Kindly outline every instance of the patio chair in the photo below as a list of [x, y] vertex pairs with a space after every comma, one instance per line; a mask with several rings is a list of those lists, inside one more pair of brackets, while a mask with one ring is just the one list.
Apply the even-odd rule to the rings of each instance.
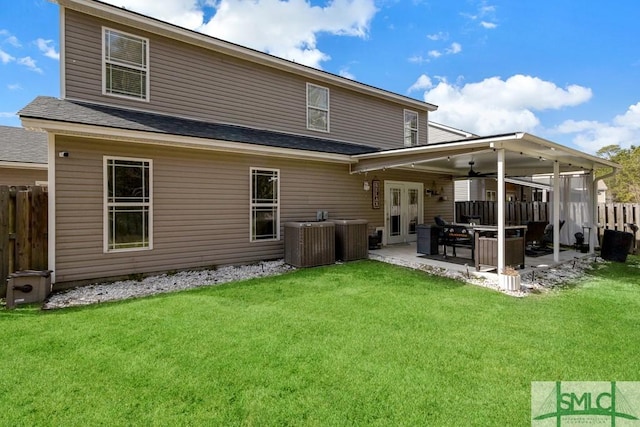
[[[545, 227], [543, 235], [541, 239], [541, 243], [540, 243], [542, 248], [546, 248], [548, 244], [553, 244], [553, 242], [554, 228], [553, 223], [549, 223]], [[559, 223], [559, 229], [563, 229], [562, 228], [565, 223], [565, 220], [561, 220]]]

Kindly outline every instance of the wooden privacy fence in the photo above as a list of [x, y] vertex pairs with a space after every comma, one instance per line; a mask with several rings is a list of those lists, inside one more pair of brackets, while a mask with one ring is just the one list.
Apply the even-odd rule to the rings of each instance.
[[628, 225], [630, 224], [640, 225], [640, 204], [620, 203], [600, 203], [598, 206], [598, 217], [597, 222], [601, 228], [614, 230], [632, 232]]
[[8, 275], [16, 271], [27, 270], [46, 270], [48, 263], [48, 194], [45, 187], [16, 187], [0, 186], [0, 296], [6, 296], [6, 282]]
[[[629, 224], [640, 226], [640, 204], [620, 203], [599, 203], [598, 207], [597, 228], [597, 234], [600, 239], [603, 229], [621, 231], [634, 233]], [[505, 223], [509, 225], [518, 225], [530, 222], [550, 222], [549, 202], [505, 202]], [[480, 218], [478, 222], [485, 225], [497, 225], [497, 201], [463, 201], [455, 203], [455, 219], [459, 222], [464, 222], [465, 217], [470, 216]], [[640, 232], [637, 232], [635, 238], [640, 240]]]
[[[510, 225], [522, 225], [531, 222], [548, 222], [549, 215], [548, 202], [505, 202], [505, 224]], [[497, 225], [497, 211], [498, 207], [496, 201], [463, 201], [459, 202], [455, 202], [455, 220], [458, 222], [466, 222], [465, 218], [469, 216], [479, 218], [478, 223], [485, 225]]]
[[598, 228], [598, 235], [599, 241], [602, 236], [603, 230], [606, 229], [627, 232], [634, 234], [634, 239], [633, 252], [635, 253], [638, 246], [638, 240], [640, 237], [640, 233], [634, 233], [632, 228], [628, 225], [633, 224], [640, 227], [640, 204], [622, 203], [600, 203], [598, 206], [598, 216], [597, 220]]

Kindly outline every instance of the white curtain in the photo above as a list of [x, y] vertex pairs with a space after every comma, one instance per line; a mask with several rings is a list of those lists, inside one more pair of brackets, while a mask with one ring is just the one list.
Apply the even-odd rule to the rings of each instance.
[[[585, 175], [567, 176], [560, 176], [560, 204], [559, 208], [560, 216], [560, 220], [566, 221], [560, 232], [560, 244], [573, 245], [575, 242], [574, 234], [578, 232], [584, 233], [585, 243], [589, 243], [586, 239], [590, 237], [594, 240], [595, 234], [593, 229], [591, 233], [582, 227], [593, 225], [592, 214], [592, 178], [591, 174], [583, 174]], [[550, 202], [550, 218], [553, 218], [553, 204]], [[553, 200], [552, 196], [547, 200]]]

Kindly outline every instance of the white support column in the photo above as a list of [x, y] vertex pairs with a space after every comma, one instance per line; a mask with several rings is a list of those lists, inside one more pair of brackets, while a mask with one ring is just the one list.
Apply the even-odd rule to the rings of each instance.
[[505, 267], [505, 201], [506, 197], [505, 190], [505, 150], [500, 148], [497, 152], [497, 192], [498, 206], [497, 219], [498, 233], [497, 237], [498, 243], [498, 252], [497, 269], [499, 278]]
[[595, 243], [597, 239], [598, 227], [598, 180], [596, 180], [595, 175], [593, 171], [588, 174], [591, 178], [592, 182], [591, 200], [592, 206], [591, 221], [589, 225], [591, 227], [589, 231], [589, 240], [588, 244], [589, 248], [589, 254], [595, 254]]
[[558, 161], [554, 161], [553, 168], [554, 172], [553, 185], [553, 246], [554, 262], [559, 262], [559, 251], [560, 229], [559, 225], [560, 217], [559, 207], [560, 203], [560, 187], [559, 174], [560, 166]]

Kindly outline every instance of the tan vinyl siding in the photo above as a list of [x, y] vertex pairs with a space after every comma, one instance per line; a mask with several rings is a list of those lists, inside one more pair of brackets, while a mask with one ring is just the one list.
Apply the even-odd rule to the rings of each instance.
[[[209, 50], [148, 33], [66, 9], [65, 34], [65, 78], [66, 98], [107, 104], [214, 122], [227, 123], [331, 139], [386, 148], [398, 148], [403, 146], [403, 108], [415, 108], [354, 92], [322, 82], [311, 81], [300, 76], [223, 55]], [[150, 65], [149, 70], [150, 85], [149, 102], [102, 95], [102, 26], [149, 38]], [[330, 133], [306, 130], [306, 85], [307, 81], [330, 89]], [[427, 143], [427, 111], [419, 111], [419, 144]]]
[[428, 139], [428, 143], [430, 144], [444, 142], [455, 141], [465, 139], [465, 136], [458, 133], [452, 132], [439, 128], [433, 126], [429, 126], [428, 129], [429, 134]]
[[[225, 153], [63, 137], [57, 137], [56, 150], [70, 152], [69, 158], [56, 158], [56, 283], [72, 282], [199, 267], [257, 262], [261, 260], [282, 258], [284, 254], [283, 241], [249, 242], [249, 175], [251, 167], [280, 169], [281, 197], [280, 201], [281, 229], [284, 222], [315, 220], [317, 210], [328, 210], [331, 218], [355, 218], [368, 220], [370, 231], [384, 224], [384, 199], [380, 209], [372, 209], [371, 192], [363, 190], [363, 181], [371, 179], [422, 182], [427, 189], [435, 181], [438, 188], [443, 187], [450, 193], [449, 202], [443, 202], [434, 197], [425, 199], [425, 222], [432, 223], [434, 215], [452, 216], [452, 184], [448, 177], [439, 177], [407, 170], [393, 170], [367, 175], [350, 175], [347, 165]], [[153, 163], [153, 249], [118, 253], [103, 253], [103, 159], [105, 155], [151, 159]]]
[[0, 185], [15, 186], [35, 185], [36, 181], [46, 182], [48, 173], [46, 169], [42, 170], [11, 168], [0, 167]]
[[470, 180], [460, 180], [454, 182], [455, 196], [455, 201], [470, 201], [469, 193], [470, 195]]

